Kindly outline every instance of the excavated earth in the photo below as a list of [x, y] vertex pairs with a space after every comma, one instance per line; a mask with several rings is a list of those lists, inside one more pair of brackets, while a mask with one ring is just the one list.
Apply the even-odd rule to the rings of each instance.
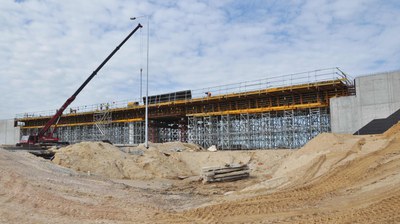
[[[179, 143], [151, 144], [149, 150], [141, 146], [121, 149], [105, 143], [85, 142], [73, 145], [57, 150], [53, 161], [47, 160], [22, 152], [10, 152], [0, 148], [0, 223], [202, 223], [400, 223], [400, 145], [400, 123], [381, 135], [356, 136], [325, 133], [319, 135], [302, 148], [294, 151], [288, 150], [223, 151], [209, 152], [194, 145]], [[251, 177], [247, 179], [223, 183], [202, 184], [199, 176], [201, 168], [207, 166], [221, 166], [232, 163], [248, 164], [251, 170]]]

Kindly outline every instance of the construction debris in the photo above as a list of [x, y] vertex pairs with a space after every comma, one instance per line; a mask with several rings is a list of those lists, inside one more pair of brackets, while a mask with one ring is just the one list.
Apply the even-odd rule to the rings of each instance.
[[230, 181], [242, 179], [250, 177], [249, 176], [249, 168], [247, 164], [241, 165], [243, 164], [227, 164], [223, 167], [206, 167], [202, 169], [202, 173], [203, 183], [217, 182]]
[[215, 145], [210, 146], [207, 150], [213, 152], [217, 151], [217, 149]]

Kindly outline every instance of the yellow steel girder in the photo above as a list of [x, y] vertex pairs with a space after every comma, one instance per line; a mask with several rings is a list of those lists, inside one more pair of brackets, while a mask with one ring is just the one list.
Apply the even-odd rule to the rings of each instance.
[[[94, 122], [83, 122], [82, 123], [78, 123], [64, 124], [60, 124], [56, 126], [58, 127], [65, 127], [80, 126], [93, 125], [96, 123]], [[133, 122], [144, 121], [144, 119], [142, 118], [132, 118], [134, 119], [129, 119], [117, 120], [110, 122], [113, 123], [124, 123]], [[28, 129], [39, 128], [43, 128], [44, 126], [42, 125], [40, 126], [25, 126], [20, 128], [23, 129]], [[51, 126], [54, 127], [55, 127], [55, 125]]]
[[287, 110], [302, 109], [313, 108], [324, 107], [328, 107], [328, 105], [324, 103], [310, 103], [306, 104], [299, 104], [283, 106], [268, 107], [258, 108], [246, 109], [232, 110], [226, 111], [210, 112], [202, 113], [188, 114], [187, 116], [199, 117], [210, 116], [226, 115], [243, 114], [258, 113], [274, 111], [282, 111]]

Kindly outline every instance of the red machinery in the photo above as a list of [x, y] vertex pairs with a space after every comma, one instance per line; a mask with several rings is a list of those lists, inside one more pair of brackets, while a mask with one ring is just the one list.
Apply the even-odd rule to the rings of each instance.
[[[59, 138], [53, 136], [53, 135], [57, 128], [57, 124], [59, 121], [65, 109], [74, 101], [76, 97], [98, 72], [120, 48], [138, 29], [142, 28], [142, 24], [138, 24], [136, 28], [129, 33], [127, 37], [114, 49], [111, 53], [97, 68], [76, 91], [71, 97], [67, 99], [65, 103], [61, 106], [53, 116], [44, 126], [37, 134], [31, 135], [22, 136], [20, 143], [17, 143], [17, 146], [32, 145], [48, 145], [61, 144], [65, 142], [59, 142]], [[55, 124], [55, 128], [51, 129], [51, 126]]]

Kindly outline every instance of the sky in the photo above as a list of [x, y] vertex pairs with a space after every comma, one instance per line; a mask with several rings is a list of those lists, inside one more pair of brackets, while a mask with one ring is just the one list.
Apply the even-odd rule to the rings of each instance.
[[[50, 110], [59, 108], [114, 49], [139, 23], [143, 25], [103, 68], [72, 103], [72, 107], [97, 103], [136, 99], [140, 97], [140, 69], [143, 68], [143, 78], [147, 74], [146, 67], [148, 61], [149, 95], [227, 84], [325, 68], [337, 67], [353, 77], [363, 75], [400, 69], [400, 0], [294, 0], [290, 1], [256, 0], [237, 1], [231, 0], [183, 0], [179, 1], [157, 0], [99, 0], [93, 1], [71, 0], [67, 1], [47, 0], [0, 0], [0, 119], [11, 119], [20, 113]], [[140, 17], [132, 22], [131, 17]], [[147, 62], [147, 48], [150, 54]]]

